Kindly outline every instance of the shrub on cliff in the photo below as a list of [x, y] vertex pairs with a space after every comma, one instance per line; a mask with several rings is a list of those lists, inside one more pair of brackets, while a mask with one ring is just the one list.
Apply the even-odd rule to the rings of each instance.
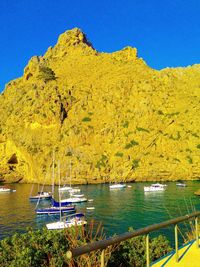
[[38, 78], [41, 79], [42, 79], [46, 82], [51, 81], [49, 80], [54, 80], [56, 79], [54, 71], [50, 68], [46, 66], [40, 66], [39, 71], [39, 73]]

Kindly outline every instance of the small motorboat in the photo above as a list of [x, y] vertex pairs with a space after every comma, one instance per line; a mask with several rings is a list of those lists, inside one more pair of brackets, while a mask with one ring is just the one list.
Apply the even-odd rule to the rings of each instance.
[[9, 188], [5, 187], [0, 187], [0, 193], [6, 193], [10, 192], [14, 192], [17, 190], [13, 190]]
[[164, 188], [168, 185], [163, 184], [155, 183], [157, 184], [153, 184], [150, 186], [144, 186], [144, 191], [146, 192], [150, 192], [163, 191], [166, 189]]
[[72, 203], [76, 203], [87, 202], [87, 198], [83, 197], [69, 197], [71, 198], [64, 199], [59, 202], [64, 203], [66, 203], [67, 202], [71, 204]]
[[55, 222], [46, 224], [47, 229], [52, 230], [57, 230], [62, 229], [69, 228], [73, 226], [83, 226], [87, 224], [87, 221], [85, 219], [85, 215], [81, 213], [76, 213], [64, 217], [63, 220], [62, 220]]
[[63, 192], [64, 191], [68, 191], [72, 188], [69, 186], [61, 186], [63, 187], [59, 187], [58, 190]]
[[72, 193], [77, 193], [81, 191], [80, 188], [71, 188], [67, 191], [69, 191], [69, 193], [74, 194]]
[[86, 207], [87, 210], [94, 210], [96, 208], [94, 207]]
[[43, 192], [38, 192], [38, 194], [34, 196], [30, 196], [29, 199], [30, 200], [32, 201], [37, 200], [35, 201], [42, 200], [48, 200], [52, 199], [52, 193], [50, 192], [45, 192], [41, 191]]
[[109, 185], [110, 189], [119, 189], [124, 188], [127, 186], [124, 184], [112, 184], [114, 185]]
[[60, 207], [53, 207], [53, 206], [45, 208], [39, 208], [35, 210], [36, 214], [39, 215], [54, 215], [62, 213], [69, 213], [73, 212], [74, 213], [76, 212], [75, 205], [70, 205], [72, 206]]
[[181, 187], [185, 187], [188, 186], [184, 183], [176, 183], [176, 186]]

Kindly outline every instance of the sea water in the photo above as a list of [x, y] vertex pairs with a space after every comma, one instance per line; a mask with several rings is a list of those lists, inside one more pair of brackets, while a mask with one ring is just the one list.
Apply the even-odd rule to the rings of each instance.
[[[127, 232], [130, 227], [137, 229], [167, 220], [188, 214], [200, 209], [200, 197], [195, 196], [194, 193], [197, 189], [200, 189], [200, 182], [196, 181], [186, 181], [187, 187], [177, 187], [175, 182], [168, 182], [165, 191], [151, 192], [144, 192], [144, 186], [151, 184], [149, 183], [129, 183], [126, 188], [111, 191], [108, 184], [92, 185], [84, 185], [80, 186], [82, 193], [89, 199], [93, 199], [93, 201], [79, 204], [76, 204], [77, 211], [84, 212], [88, 221], [95, 220], [96, 224], [102, 222], [106, 235], [110, 236]], [[32, 195], [36, 194], [39, 188], [30, 184], [12, 184], [7, 186], [17, 191], [10, 193], [0, 193], [0, 240], [17, 232], [20, 233], [26, 232], [28, 228], [39, 229], [45, 226], [45, 224], [60, 219], [54, 216], [36, 215], [35, 212], [36, 205], [48, 206], [51, 202], [45, 201], [38, 203], [29, 201], [30, 192], [32, 191]], [[174, 237], [173, 226], [159, 231], [159, 233], [165, 234], [172, 241]], [[183, 224], [184, 232], [191, 231], [191, 224]], [[58, 187], [55, 187], [55, 196], [58, 201]], [[48, 186], [43, 189], [46, 191], [51, 191], [51, 187]], [[91, 211], [87, 207], [95, 207]], [[65, 193], [62, 198], [68, 197]]]

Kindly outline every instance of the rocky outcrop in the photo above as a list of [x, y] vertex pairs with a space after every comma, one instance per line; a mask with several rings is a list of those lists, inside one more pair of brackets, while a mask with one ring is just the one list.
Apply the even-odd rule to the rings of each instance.
[[8, 182], [44, 182], [51, 183], [52, 163], [52, 155], [55, 150], [55, 173], [57, 173], [57, 161], [61, 161], [61, 174], [62, 182], [67, 183], [71, 174], [73, 183], [97, 183], [106, 182], [116, 179], [120, 181], [125, 180], [130, 181], [196, 179], [200, 179], [200, 145], [199, 112], [200, 93], [199, 89], [200, 79], [200, 66], [196, 65], [185, 68], [169, 68], [159, 71], [149, 68], [142, 58], [138, 58], [136, 48], [128, 47], [113, 53], [104, 53], [96, 51], [80, 29], [75, 28], [60, 35], [58, 42], [54, 47], [50, 47], [44, 55], [33, 57], [25, 68], [23, 77], [10, 82], [6, 87], [0, 97], [0, 180]]

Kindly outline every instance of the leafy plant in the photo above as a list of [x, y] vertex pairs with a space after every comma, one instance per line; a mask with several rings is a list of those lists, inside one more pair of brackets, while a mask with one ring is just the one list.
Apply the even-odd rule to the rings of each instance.
[[128, 120], [127, 122], [126, 120], [123, 124], [124, 129], [125, 128], [128, 128], [129, 124]]
[[[108, 267], [116, 266], [116, 267], [120, 266], [133, 267], [139, 267], [146, 266], [146, 247], [145, 236], [138, 236], [140, 237], [135, 237], [126, 241], [121, 243], [119, 247], [112, 254], [110, 259], [108, 263]], [[151, 239], [150, 239], [149, 243], [150, 249], [150, 260], [151, 262], [163, 256], [172, 250], [172, 249], [169, 244], [169, 241], [163, 236], [161, 235], [155, 238]], [[133, 232], [133, 229], [128, 230]]]
[[91, 121], [91, 118], [87, 117], [85, 117], [81, 120], [84, 122], [88, 122]]
[[193, 159], [189, 156], [185, 157], [188, 159], [189, 164], [193, 164]]
[[125, 149], [128, 149], [134, 146], [139, 145], [139, 143], [137, 141], [133, 140], [131, 141], [129, 142], [131, 143], [126, 144]]
[[118, 157], [123, 157], [123, 153], [122, 152], [118, 152], [114, 155]]
[[137, 132], [138, 131], [141, 131], [149, 133], [149, 130], [141, 127], [136, 127]]
[[138, 159], [134, 159], [132, 162], [132, 169], [135, 169], [140, 166], [139, 165], [140, 160]]
[[46, 66], [40, 66], [39, 71], [39, 73], [38, 78], [41, 79], [42, 79], [46, 82], [51, 81], [49, 80], [54, 80], [56, 79], [54, 71], [50, 68]]
[[[96, 223], [92, 221], [85, 227], [75, 227], [67, 229], [54, 231], [50, 231], [44, 228], [36, 231], [29, 229], [27, 233], [23, 234], [17, 234], [0, 241], [0, 267], [13, 267], [17, 266], [30, 267], [39, 267], [37, 266], [45, 267], [50, 266], [63, 267], [67, 266], [74, 267], [99, 266], [100, 264], [101, 251], [99, 250], [70, 259], [67, 256], [67, 251], [72, 250], [72, 249], [92, 242], [107, 239], [101, 223]], [[135, 267], [145, 266], [146, 257], [145, 252], [145, 236], [139, 236], [125, 241], [118, 245], [110, 246], [105, 249], [105, 266], [137, 266]], [[150, 253], [151, 261], [155, 260], [172, 250], [167, 240], [163, 235], [156, 238], [150, 239]]]

